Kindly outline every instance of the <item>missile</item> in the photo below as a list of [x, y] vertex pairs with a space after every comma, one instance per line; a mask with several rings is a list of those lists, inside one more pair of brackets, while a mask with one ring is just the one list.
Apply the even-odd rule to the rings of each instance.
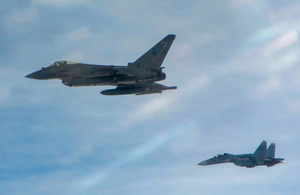
[[156, 88], [148, 89], [148, 90], [137, 93], [135, 94], [138, 95], [145, 95], [150, 94], [161, 93], [165, 90], [177, 89], [177, 87], [175, 86], [167, 87], [165, 86], [160, 88]]

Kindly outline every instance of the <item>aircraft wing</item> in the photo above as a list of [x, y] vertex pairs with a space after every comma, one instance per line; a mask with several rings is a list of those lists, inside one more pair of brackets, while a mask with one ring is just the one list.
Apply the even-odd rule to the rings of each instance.
[[130, 76], [134, 75], [134, 74], [127, 71], [123, 71], [122, 69], [116, 69], [115, 66], [111, 65], [86, 65], [86, 67], [82, 68], [83, 70], [81, 79], [82, 78], [97, 78], [105, 76], [109, 76], [113, 75], [120, 76]]

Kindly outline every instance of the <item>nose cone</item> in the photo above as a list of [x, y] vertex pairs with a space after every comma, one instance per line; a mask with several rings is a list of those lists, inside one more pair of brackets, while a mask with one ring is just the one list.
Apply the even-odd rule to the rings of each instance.
[[199, 165], [203, 165], [201, 166], [208, 165], [207, 160], [206, 160], [204, 161], [203, 161], [199, 163], [197, 164]]
[[42, 75], [41, 71], [38, 71], [34, 72], [24, 77], [27, 77], [25, 78], [38, 79], [43, 79], [43, 73]]

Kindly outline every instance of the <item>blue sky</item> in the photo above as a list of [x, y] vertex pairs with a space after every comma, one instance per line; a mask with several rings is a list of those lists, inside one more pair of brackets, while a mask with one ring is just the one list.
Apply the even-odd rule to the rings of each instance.
[[[300, 96], [299, 37], [300, 1], [258, 0], [176, 1], [167, 0], [159, 2], [148, 0], [143, 1], [41, 0], [22, 1], [12, 0], [0, 2], [0, 63], [0, 184], [1, 194], [63, 194], [67, 195], [82, 194], [191, 194], [298, 194], [300, 190], [299, 139]], [[108, 97], [100, 95], [100, 91], [112, 87], [65, 87], [59, 80], [39, 81], [23, 77], [58, 60], [68, 60], [94, 64], [121, 65], [134, 61], [167, 34], [177, 34], [176, 38], [163, 64], [167, 79], [159, 83], [170, 86], [177, 85], [179, 89], [153, 95]], [[232, 164], [201, 167], [196, 164], [219, 153], [252, 153], [263, 140], [276, 143], [276, 156], [286, 158], [285, 163], [271, 168], [261, 167], [250, 169], [237, 167]]]

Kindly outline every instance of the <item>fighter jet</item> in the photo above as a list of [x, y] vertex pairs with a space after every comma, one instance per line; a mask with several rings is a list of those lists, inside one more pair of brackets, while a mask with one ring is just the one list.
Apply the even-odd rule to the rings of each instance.
[[166, 79], [166, 74], [162, 71], [163, 67], [161, 66], [175, 38], [175, 35], [169, 34], [139, 58], [135, 61], [130, 63], [126, 66], [104, 65], [100, 65], [86, 64], [69, 61], [58, 61], [49, 66], [26, 76], [28, 78], [41, 80], [56, 79], [61, 79], [63, 84], [67, 86], [92, 86], [105, 85], [118, 86], [114, 89], [110, 89], [101, 91], [101, 94], [106, 95], [118, 95], [133, 94], [140, 95], [157, 93], [161, 93], [165, 90], [176, 89], [178, 88], [175, 86], [168, 87], [154, 82]]
[[256, 166], [264, 166], [271, 167], [282, 162], [285, 159], [281, 158], [275, 158], [275, 144], [273, 143], [272, 142], [266, 151], [267, 142], [266, 141], [262, 141], [262, 142], [253, 154], [250, 153], [246, 154], [241, 154], [235, 155], [227, 153], [225, 153], [222, 155], [220, 154], [209, 159], [201, 162], [197, 165], [211, 165], [225, 163], [233, 163], [238, 166], [243, 167], [252, 168]]

